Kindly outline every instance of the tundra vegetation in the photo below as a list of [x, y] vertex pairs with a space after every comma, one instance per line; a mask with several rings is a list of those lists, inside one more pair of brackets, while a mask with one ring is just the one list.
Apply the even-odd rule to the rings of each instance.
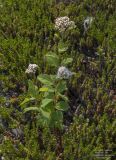
[[[49, 0], [0, 0], [0, 159], [3, 160], [95, 160], [99, 159], [110, 160], [115, 159], [116, 139], [116, 80], [116, 19], [115, 0], [97, 0], [93, 2], [92, 0], [67, 0], [63, 1]], [[102, 152], [102, 157], [99, 156]]]

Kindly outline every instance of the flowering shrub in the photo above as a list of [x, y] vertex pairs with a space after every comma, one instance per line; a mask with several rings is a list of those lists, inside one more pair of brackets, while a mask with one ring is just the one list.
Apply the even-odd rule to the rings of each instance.
[[[114, 158], [115, 150], [116, 121], [115, 116], [116, 115], [115, 102], [116, 97], [115, 90], [116, 73], [115, 68], [116, 63], [115, 54], [116, 47], [115, 42], [115, 1], [102, 1], [96, 0], [93, 7], [93, 1], [84, 1], [80, 0], [69, 3], [67, 0], [61, 2], [56, 4], [53, 0], [31, 0], [27, 1], [21, 0], [9, 0], [0, 2], [3, 7], [0, 7], [0, 157], [9, 160], [54, 160], [58, 159], [71, 160], [96, 160], [100, 152], [106, 154], [110, 151], [112, 153], [101, 158], [110, 159]], [[54, 19], [67, 14], [69, 18], [65, 18], [65, 22], [54, 24]], [[39, 64], [38, 67], [30, 66], [25, 75], [24, 72], [31, 61], [35, 64]], [[39, 74], [37, 80], [35, 75], [37, 70]], [[90, 14], [94, 17], [85, 18]], [[91, 26], [95, 17], [96, 22]], [[31, 73], [31, 80], [27, 79]], [[83, 30], [87, 33], [83, 35]], [[73, 76], [73, 71], [77, 73]], [[56, 24], [56, 30], [53, 28]], [[86, 20], [84, 25], [83, 19]]]
[[[37, 77], [37, 78], [43, 85], [42, 87], [38, 89], [38, 87], [34, 85], [30, 80], [29, 83], [29, 87], [28, 92], [30, 93], [28, 98], [27, 96], [24, 101], [21, 103], [21, 107], [23, 104], [23, 106], [27, 103], [34, 101], [36, 101], [36, 106], [29, 107], [25, 107], [24, 111], [25, 113], [31, 111], [37, 111], [38, 113], [38, 125], [41, 127], [46, 127], [46, 126], [53, 130], [54, 130], [54, 134], [56, 137], [56, 142], [57, 140], [58, 147], [56, 147], [56, 155], [59, 156], [63, 151], [62, 140], [61, 131], [63, 128], [63, 112], [65, 112], [68, 110], [69, 106], [68, 102], [68, 98], [65, 94], [66, 90], [67, 92], [66, 81], [63, 79], [68, 79], [72, 76], [72, 72], [71, 72], [65, 67], [60, 67], [58, 70], [58, 71], [57, 75], [48, 75], [42, 74]], [[38, 94], [41, 93], [41, 104], [37, 103], [38, 99]]]

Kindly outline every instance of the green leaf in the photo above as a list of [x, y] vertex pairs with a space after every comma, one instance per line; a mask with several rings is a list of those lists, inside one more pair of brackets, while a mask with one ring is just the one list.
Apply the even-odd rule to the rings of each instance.
[[61, 53], [66, 52], [68, 48], [67, 45], [62, 42], [60, 42], [58, 46], [58, 52]]
[[62, 61], [62, 65], [66, 66], [67, 65], [71, 64], [73, 60], [73, 58], [67, 58]]
[[54, 97], [54, 93], [52, 92], [45, 92], [44, 97], [48, 99], [53, 99]]
[[57, 92], [61, 93], [67, 90], [66, 82], [64, 81], [60, 81], [57, 86], [56, 89]]
[[41, 107], [40, 111], [43, 117], [44, 118], [49, 120], [50, 118], [51, 111], [50, 113], [50, 111], [46, 111], [42, 108]]
[[24, 104], [34, 100], [36, 99], [32, 97], [33, 98], [25, 98], [24, 100], [20, 105], [20, 106], [24, 105]]
[[24, 113], [28, 112], [29, 111], [39, 111], [39, 108], [37, 107], [29, 107], [24, 109]]
[[53, 80], [50, 75], [44, 74], [42, 74], [37, 77], [37, 78], [42, 84], [47, 85], [52, 85], [53, 84]]
[[55, 91], [55, 89], [54, 88], [50, 88], [49, 87], [48, 92], [54, 93]]
[[59, 66], [59, 57], [55, 54], [47, 54], [46, 56], [46, 60], [49, 65], [51, 66], [55, 66], [55, 67]]
[[58, 94], [63, 100], [68, 102], [68, 97], [66, 97], [66, 96], [59, 93]]
[[28, 92], [31, 97], [37, 97], [38, 93], [38, 87], [34, 85], [32, 81], [30, 80], [28, 81], [29, 89], [28, 87]]
[[39, 89], [39, 92], [47, 92], [48, 90], [48, 88], [44, 87], [43, 87]]
[[61, 111], [55, 110], [57, 111], [52, 112], [50, 122], [50, 127], [56, 127], [61, 128], [63, 121], [63, 115], [62, 111]]
[[47, 106], [53, 102], [53, 100], [51, 99], [44, 99], [43, 98], [41, 107], [43, 108]]
[[55, 90], [54, 86], [47, 86], [48, 90], [48, 92], [50, 92], [54, 93], [55, 91]]
[[52, 80], [53, 81], [57, 80], [56, 79], [56, 75], [50, 75], [50, 77]]
[[67, 102], [65, 101], [61, 101], [57, 103], [55, 107], [57, 110], [66, 111], [67, 111], [69, 106]]
[[59, 121], [63, 119], [63, 115], [61, 111], [54, 111], [52, 114], [51, 118], [53, 119], [51, 120], [58, 121]]

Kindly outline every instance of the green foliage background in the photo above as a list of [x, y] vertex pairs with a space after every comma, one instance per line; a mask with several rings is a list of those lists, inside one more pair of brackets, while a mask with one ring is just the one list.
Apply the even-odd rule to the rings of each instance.
[[[26, 118], [21, 111], [16, 108], [24, 98], [26, 94], [27, 82], [28, 78], [25, 74], [25, 70], [28, 66], [29, 63], [36, 63], [39, 67], [38, 74], [55, 72], [47, 66], [44, 60], [44, 57], [48, 52], [53, 51], [57, 48], [58, 37], [55, 36], [54, 21], [57, 17], [63, 16], [67, 16], [76, 23], [76, 28], [72, 31], [66, 32], [63, 37], [64, 40], [68, 49], [61, 57], [72, 57], [73, 59], [72, 65], [69, 66], [72, 70], [78, 74], [71, 80], [68, 87], [69, 91], [68, 96], [70, 100], [70, 112], [65, 116], [64, 123], [68, 122], [68, 131], [63, 133], [64, 159], [67, 160], [97, 160], [94, 156], [95, 152], [110, 149], [115, 153], [116, 119], [115, 121], [116, 109], [115, 97], [116, 65], [116, 38], [116, 23], [115, 0], [97, 0], [93, 2], [92, 0], [76, 0], [72, 3], [57, 3], [56, 1], [44, 0], [0, 0], [0, 82], [2, 82], [1, 89], [2, 87], [4, 92], [11, 90], [18, 92], [19, 97], [10, 97], [10, 107], [5, 107], [5, 99], [1, 94], [0, 101], [0, 115], [8, 125], [7, 129], [1, 125], [0, 130], [0, 154], [4, 156], [6, 160], [56, 160], [55, 153], [56, 140], [54, 136], [48, 128], [46, 128], [40, 131], [37, 123], [33, 116], [37, 113], [29, 113]], [[19, 137], [15, 140], [9, 135], [10, 129], [20, 127], [24, 130], [24, 137], [22, 141]], [[88, 15], [94, 17], [94, 20], [90, 29], [84, 35], [83, 22]], [[40, 138], [42, 136], [44, 147], [40, 148]]]

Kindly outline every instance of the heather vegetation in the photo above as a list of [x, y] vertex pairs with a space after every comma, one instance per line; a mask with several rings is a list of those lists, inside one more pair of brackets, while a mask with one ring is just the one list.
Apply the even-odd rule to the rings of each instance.
[[115, 160], [116, 150], [116, 61], [116, 21], [115, 0], [97, 0], [93, 2], [92, 0], [64, 0], [60, 1], [54, 0], [0, 0], [0, 160], [102, 160]]

